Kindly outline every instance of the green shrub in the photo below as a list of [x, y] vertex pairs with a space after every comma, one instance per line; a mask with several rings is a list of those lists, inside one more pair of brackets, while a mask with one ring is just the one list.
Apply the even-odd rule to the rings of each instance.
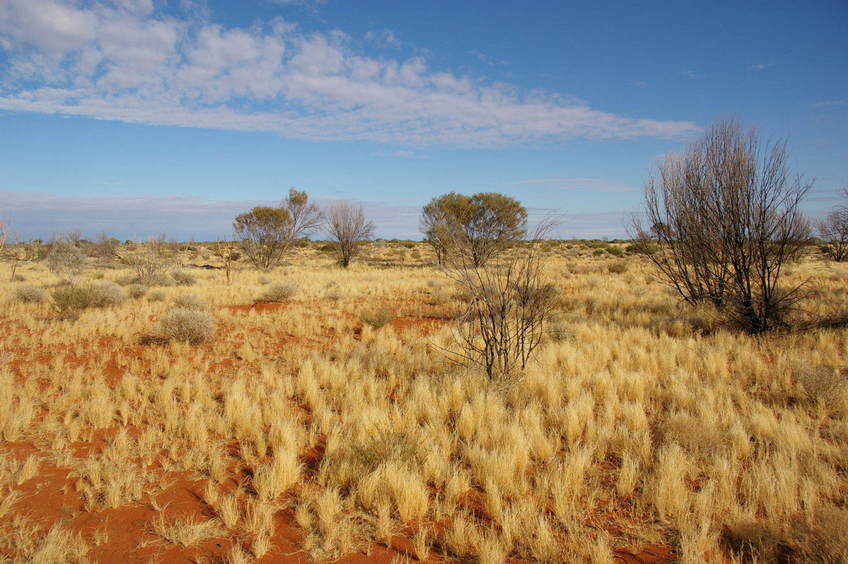
[[610, 246], [606, 248], [606, 252], [614, 256], [618, 257], [623, 256], [624, 252], [623, 248]]
[[626, 247], [626, 252], [634, 254], [654, 255], [658, 250], [658, 246], [655, 242], [649, 241], [635, 241]]
[[23, 303], [43, 303], [47, 301], [48, 295], [45, 289], [35, 286], [23, 286], [16, 289], [14, 296], [16, 301]]
[[270, 285], [260, 296], [258, 301], [263, 302], [283, 302], [291, 298], [297, 292], [297, 285], [291, 282], [281, 282]]
[[165, 314], [159, 321], [159, 332], [163, 338], [175, 340], [192, 344], [198, 344], [210, 339], [216, 330], [216, 323], [214, 317], [208, 312], [182, 308], [176, 308]]
[[599, 256], [604, 255], [606, 251], [604, 249], [600, 248], [596, 248], [593, 252], [592, 254], [595, 256]]

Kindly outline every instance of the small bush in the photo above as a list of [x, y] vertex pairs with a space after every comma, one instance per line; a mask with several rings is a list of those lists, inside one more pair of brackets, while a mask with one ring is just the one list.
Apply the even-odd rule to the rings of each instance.
[[621, 262], [616, 262], [618, 263], [610, 264], [607, 268], [608, 272], [612, 274], [622, 274], [627, 271], [628, 267], [627, 263]]
[[360, 316], [363, 322], [364, 322], [376, 330], [381, 328], [390, 322], [395, 318], [394, 312], [390, 309], [386, 307], [382, 307], [374, 310], [363, 312]]
[[614, 256], [618, 257], [623, 256], [624, 252], [623, 248], [611, 246], [606, 248], [606, 252]]
[[173, 303], [176, 307], [191, 310], [202, 310], [207, 308], [208, 306], [207, 302], [201, 297], [195, 294], [189, 293], [184, 294], [180, 294], [173, 299]]
[[604, 249], [598, 248], [591, 253], [595, 256], [599, 256], [604, 255], [606, 251]]
[[656, 253], [659, 249], [658, 245], [654, 242], [650, 241], [635, 241], [627, 246], [624, 250], [628, 253], [637, 254], [652, 255]]
[[183, 271], [175, 271], [171, 273], [171, 277], [177, 285], [184, 286], [193, 286], [196, 282], [196, 278], [191, 274], [187, 272]]
[[84, 309], [105, 307], [119, 304], [126, 300], [127, 296], [121, 287], [111, 282], [99, 282], [86, 285], [65, 285], [55, 288], [51, 293], [53, 304], [60, 316], [72, 318]]
[[159, 321], [159, 331], [162, 337], [192, 344], [199, 344], [209, 339], [214, 333], [216, 329], [216, 323], [214, 317], [207, 312], [183, 308], [176, 308], [165, 314]]
[[165, 300], [166, 296], [165, 292], [161, 290], [152, 290], [148, 295], [148, 302], [160, 302]]
[[147, 293], [148, 289], [146, 286], [139, 284], [132, 284], [127, 286], [126, 290], [128, 294], [131, 298], [136, 299], [143, 297]]
[[271, 281], [268, 277], [264, 276], [259, 276], [257, 280], [260, 285], [267, 285]]
[[288, 282], [274, 283], [266, 289], [261, 295], [258, 301], [263, 302], [282, 302], [291, 298], [297, 292], [297, 287], [294, 283]]
[[16, 301], [23, 303], [43, 303], [47, 301], [48, 295], [45, 289], [35, 286], [24, 286], [16, 289], [14, 297]]
[[128, 286], [136, 283], [137, 277], [133, 275], [124, 275], [119, 277], [114, 281], [121, 286]]
[[60, 277], [67, 278], [75, 275], [83, 270], [85, 263], [85, 256], [80, 249], [71, 243], [67, 242], [56, 242], [50, 249], [45, 259], [49, 270]]

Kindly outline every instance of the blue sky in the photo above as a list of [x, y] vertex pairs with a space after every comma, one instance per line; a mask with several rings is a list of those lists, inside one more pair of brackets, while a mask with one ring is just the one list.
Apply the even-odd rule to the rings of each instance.
[[837, 203], [837, 191], [848, 183], [848, 5], [844, 2], [563, 2], [283, 0], [204, 1], [104, 1], [0, 0], [0, 214], [26, 238], [77, 228], [90, 237], [103, 230], [124, 239], [164, 232], [177, 239], [226, 237], [234, 215], [258, 203], [277, 201], [293, 185], [322, 202], [349, 198], [363, 203], [382, 237], [418, 237], [418, 209], [432, 197], [445, 192], [500, 191], [522, 200], [535, 216], [549, 210], [565, 215], [558, 234], [564, 237], [622, 236], [626, 217], [639, 208], [642, 184], [659, 157], [681, 149], [715, 118], [736, 117], [768, 138], [788, 137], [794, 168], [817, 181], [804, 209], [816, 217]]

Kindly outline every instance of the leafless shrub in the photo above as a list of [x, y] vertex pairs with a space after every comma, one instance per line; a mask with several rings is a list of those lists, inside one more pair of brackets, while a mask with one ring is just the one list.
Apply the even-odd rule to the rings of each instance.
[[821, 402], [832, 404], [839, 402], [848, 391], [848, 369], [839, 370], [837, 369], [820, 368], [802, 370], [795, 376], [803, 389], [805, 398], [810, 402], [814, 404]]
[[333, 249], [338, 258], [339, 264], [346, 268], [350, 263], [361, 251], [363, 243], [373, 237], [374, 229], [373, 222], [366, 220], [362, 205], [356, 206], [349, 202], [337, 202], [329, 206], [325, 213], [326, 219], [326, 229], [329, 235]]
[[797, 258], [809, 238], [810, 227], [798, 207], [812, 185], [790, 175], [785, 141], [761, 147], [755, 132], [743, 133], [737, 121], [718, 122], [681, 157], [670, 156], [660, 165], [659, 178], [650, 179], [645, 188], [645, 223], [637, 219], [634, 223], [637, 238], [643, 242], [657, 240], [662, 251], [647, 255], [665, 279], [689, 304], [711, 301], [736, 323], [753, 333], [762, 332], [783, 324], [785, 315], [800, 298], [799, 286], [784, 290], [779, 284], [785, 265]]
[[216, 324], [214, 317], [208, 312], [182, 308], [176, 308], [165, 314], [159, 321], [159, 333], [164, 338], [195, 344], [201, 343], [209, 339], [215, 332]]
[[482, 368], [491, 380], [507, 381], [517, 378], [524, 369], [545, 335], [546, 325], [554, 310], [555, 288], [543, 280], [543, 267], [538, 242], [551, 226], [551, 222], [544, 222], [534, 234], [533, 239], [496, 261], [491, 261], [482, 266], [475, 266], [474, 261], [459, 253], [447, 269], [448, 275], [456, 281], [462, 294], [468, 297], [466, 310], [459, 317], [454, 327], [455, 336], [461, 347], [461, 352], [455, 354], [461, 361]]
[[297, 291], [297, 285], [292, 282], [279, 282], [271, 285], [264, 290], [257, 301], [273, 303], [283, 302], [291, 298]]
[[[836, 208], [818, 223], [818, 230], [821, 237], [827, 245], [826, 249], [832, 259], [839, 262], [848, 260], [848, 205], [844, 205]], [[843, 195], [848, 198], [848, 188], [844, 188]]]

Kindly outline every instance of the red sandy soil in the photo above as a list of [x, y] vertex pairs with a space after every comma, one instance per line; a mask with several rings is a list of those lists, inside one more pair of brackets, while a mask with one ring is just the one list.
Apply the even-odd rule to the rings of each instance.
[[[152, 523], [161, 507], [168, 521], [185, 516], [204, 521], [215, 515], [201, 498], [206, 482], [194, 479], [191, 473], [152, 469], [167, 486], [152, 499], [147, 493], [139, 501], [116, 508], [86, 511], [70, 468], [58, 468], [42, 460], [37, 476], [12, 488], [24, 495], [5, 519], [20, 515], [47, 528], [54, 523], [81, 534], [91, 547], [88, 557], [91, 562], [156, 562], [165, 563], [222, 562], [236, 541], [246, 548], [252, 539], [242, 536], [230, 535], [206, 539], [191, 547], [175, 546], [154, 534]], [[0, 320], [0, 351], [15, 377], [22, 380], [33, 374], [33, 367], [50, 365], [55, 355], [61, 355], [68, 365], [101, 371], [110, 385], [117, 385], [126, 372], [129, 360], [143, 356], [144, 346], [129, 345], [109, 336], [86, 342], [78, 342], [47, 349], [36, 350], [20, 347], [16, 340], [27, 330], [13, 320]], [[292, 509], [283, 509], [275, 515], [275, 529], [271, 550], [258, 561], [291, 564], [313, 562], [301, 549], [302, 533], [295, 524]], [[365, 551], [347, 555], [336, 561], [340, 564], [389, 563], [398, 557], [410, 562], [416, 560], [410, 539], [415, 531], [410, 528], [405, 535], [396, 536], [388, 546], [376, 543]], [[332, 348], [336, 331], [324, 331], [307, 340], [287, 334], [266, 335], [260, 342], [269, 349], [258, 353], [272, 357], [278, 348], [294, 341], [306, 348]], [[615, 554], [616, 561], [625, 564], [668, 564], [674, 561], [674, 554], [664, 546], [644, 546], [637, 549], [618, 549]], [[441, 328], [449, 320], [432, 317], [398, 317], [391, 321], [391, 326], [400, 336], [430, 334]], [[215, 372], [256, 369], [238, 356], [215, 359], [211, 347], [200, 346], [195, 361]], [[75, 456], [88, 456], [101, 452], [116, 431], [115, 427], [94, 431], [88, 440], [70, 444]], [[22, 461], [45, 446], [36, 441], [0, 441], [0, 454]], [[228, 307], [235, 312], [271, 313], [287, 308], [287, 303], [257, 303]], [[485, 519], [479, 492], [470, 491], [462, 501], [463, 506]], [[323, 457], [323, 449], [320, 445], [300, 455], [304, 464], [314, 471]], [[362, 324], [352, 315], [347, 330], [361, 338]], [[0, 560], [16, 556], [9, 550], [0, 550]], [[427, 562], [442, 562], [443, 558], [432, 553]], [[97, 547], [94, 542], [95, 533], [106, 539]], [[232, 488], [240, 476], [235, 474], [226, 487]], [[444, 529], [445, 523], [431, 525], [437, 533]], [[137, 377], [148, 378], [158, 376], [148, 372]], [[127, 429], [133, 435], [139, 429]]]

